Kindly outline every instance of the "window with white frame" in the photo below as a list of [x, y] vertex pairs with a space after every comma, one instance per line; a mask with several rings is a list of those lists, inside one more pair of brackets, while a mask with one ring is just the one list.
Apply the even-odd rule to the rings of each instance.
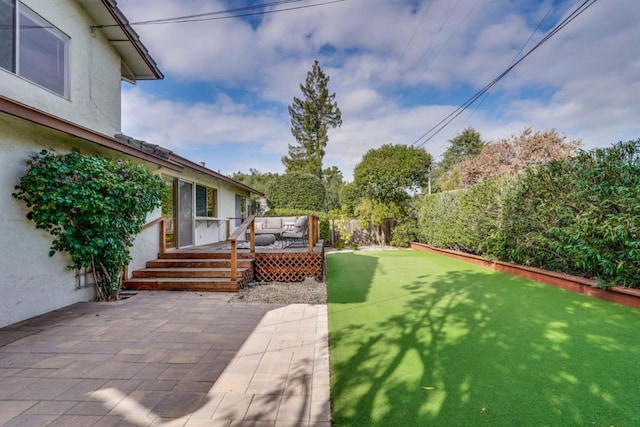
[[196, 217], [209, 217], [214, 218], [218, 216], [217, 199], [217, 189], [200, 185], [196, 185]]
[[70, 38], [55, 27], [19, 1], [15, 0], [0, 0], [0, 67], [10, 71], [62, 96], [68, 97], [68, 54]]

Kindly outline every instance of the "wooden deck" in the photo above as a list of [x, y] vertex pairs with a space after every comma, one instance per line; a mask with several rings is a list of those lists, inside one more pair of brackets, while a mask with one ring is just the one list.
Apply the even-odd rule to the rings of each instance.
[[[175, 252], [184, 253], [229, 253], [231, 246], [228, 240], [216, 243], [177, 249], [167, 249], [167, 253]], [[296, 253], [307, 252], [309, 251], [307, 245], [301, 241], [289, 246], [284, 247], [280, 246], [280, 240], [275, 245], [263, 246], [255, 246], [255, 253]], [[251, 253], [249, 249], [249, 242], [239, 241], [238, 244], [238, 253]], [[314, 253], [319, 253], [323, 252], [323, 241], [319, 241], [314, 247]]]
[[313, 248], [313, 252], [309, 252], [308, 246], [301, 244], [284, 247], [278, 245], [256, 246], [254, 252], [250, 252], [248, 243], [238, 242], [235, 279], [231, 273], [231, 243], [224, 242], [178, 249], [168, 249], [155, 260], [147, 262], [146, 268], [134, 271], [133, 277], [123, 281], [124, 288], [134, 290], [169, 290], [225, 292], [234, 292], [251, 282], [300, 282], [311, 276], [321, 282], [324, 278], [324, 244], [320, 240]]
[[255, 214], [248, 218], [224, 241], [210, 244], [170, 250], [166, 246], [166, 221], [163, 217], [153, 220], [144, 227], [158, 226], [160, 240], [157, 260], [147, 262], [146, 268], [134, 271], [131, 278], [125, 268], [123, 284], [125, 289], [140, 290], [169, 290], [234, 292], [251, 282], [300, 282], [311, 276], [319, 281], [324, 280], [324, 243], [319, 237], [319, 217], [309, 214], [307, 238], [310, 239], [284, 243], [280, 241], [268, 246], [255, 246]]
[[[278, 241], [275, 245], [265, 246], [255, 246], [255, 252], [250, 252], [248, 242], [238, 242], [238, 256], [254, 258], [254, 271], [253, 280], [259, 282], [301, 282], [310, 276], [319, 281], [324, 281], [324, 246], [323, 241], [319, 241], [313, 248], [314, 252], [310, 253], [308, 247], [302, 242], [283, 248]], [[230, 242], [220, 242], [213, 244], [205, 245], [173, 250], [168, 250], [168, 253], [174, 251], [184, 254], [207, 254], [214, 256], [221, 254], [226, 254], [230, 252]]]

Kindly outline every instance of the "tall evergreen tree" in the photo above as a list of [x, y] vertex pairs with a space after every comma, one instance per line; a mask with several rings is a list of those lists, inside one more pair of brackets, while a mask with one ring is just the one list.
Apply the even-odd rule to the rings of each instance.
[[323, 181], [326, 191], [325, 207], [327, 211], [335, 209], [340, 209], [340, 203], [339, 196], [341, 188], [345, 185], [343, 175], [337, 166], [332, 166], [332, 167], [324, 169], [323, 174]]
[[293, 102], [288, 109], [291, 119], [291, 131], [298, 144], [288, 146], [288, 156], [283, 156], [282, 161], [286, 168], [286, 173], [295, 172], [311, 173], [322, 179], [322, 162], [328, 140], [328, 127], [334, 128], [342, 125], [341, 113], [335, 101], [335, 93], [329, 94], [328, 87], [329, 77], [324, 73], [317, 60], [316, 60], [308, 73], [304, 84], [299, 84], [304, 98], [294, 97]]
[[466, 158], [478, 155], [486, 144], [482, 139], [480, 133], [471, 127], [469, 127], [449, 141], [450, 144], [442, 156], [441, 166], [444, 171], [449, 171], [457, 164]]

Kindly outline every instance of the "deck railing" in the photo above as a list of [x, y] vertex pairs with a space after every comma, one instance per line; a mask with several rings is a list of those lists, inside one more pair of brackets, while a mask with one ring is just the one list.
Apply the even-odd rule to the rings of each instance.
[[[255, 221], [256, 215], [251, 215], [243, 221], [241, 225], [236, 228], [233, 233], [229, 234], [230, 228], [231, 218], [227, 220], [226, 224], [227, 228], [227, 239], [230, 243], [231, 249], [230, 259], [231, 269], [231, 280], [237, 280], [238, 250], [237, 242], [240, 237], [244, 236], [246, 231], [249, 231], [248, 239], [250, 253], [255, 253]], [[309, 253], [313, 253], [315, 246], [320, 238], [320, 220], [318, 216], [309, 214], [308, 217], [308, 228], [307, 233]], [[166, 225], [167, 219], [163, 217], [159, 217], [143, 225], [142, 231], [159, 224], [159, 255], [166, 253]], [[128, 277], [128, 269], [126, 266], [122, 275], [126, 278]]]
[[309, 214], [308, 217], [308, 239], [309, 253], [313, 253], [314, 248], [320, 238], [320, 220], [318, 216]]
[[246, 231], [249, 230], [250, 253], [255, 253], [255, 215], [251, 215], [239, 226], [236, 229], [228, 238], [231, 246], [230, 262], [231, 268], [230, 277], [232, 281], [237, 280], [237, 242], [239, 237], [243, 236]]
[[142, 227], [141, 232], [159, 223], [159, 254], [164, 254], [166, 251], [166, 223], [167, 219], [161, 216], [147, 223]]

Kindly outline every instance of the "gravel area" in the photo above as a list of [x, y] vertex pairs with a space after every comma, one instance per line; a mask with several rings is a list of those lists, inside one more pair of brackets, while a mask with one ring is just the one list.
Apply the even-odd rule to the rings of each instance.
[[234, 303], [254, 303], [258, 302], [263, 303], [286, 304], [327, 304], [327, 294], [326, 283], [322, 282], [318, 282], [311, 278], [307, 278], [304, 282], [296, 283], [267, 282], [253, 283], [248, 284], [244, 289], [239, 290], [237, 294], [228, 301]]
[[[268, 282], [257, 282], [248, 284], [245, 288], [238, 291], [239, 292], [228, 301], [231, 303], [263, 303], [286, 304], [327, 304], [327, 294], [326, 283], [322, 282], [318, 282], [312, 278], [307, 278], [304, 282], [296, 283]], [[367, 246], [357, 249], [361, 251], [402, 250], [408, 249], [389, 246]], [[326, 253], [337, 252], [353, 252], [353, 250], [347, 250], [337, 251], [332, 248], [325, 248]]]

